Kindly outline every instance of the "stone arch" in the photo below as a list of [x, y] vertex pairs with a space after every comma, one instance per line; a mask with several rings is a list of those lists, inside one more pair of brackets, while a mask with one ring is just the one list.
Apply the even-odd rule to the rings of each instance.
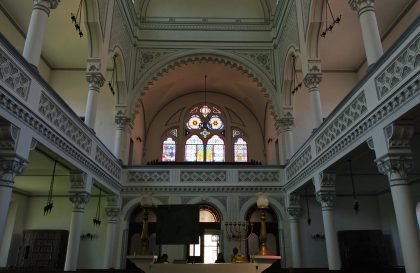
[[[129, 221], [129, 217], [133, 211], [141, 202], [142, 197], [140, 196], [130, 200], [127, 204], [125, 204], [121, 211], [121, 215], [120, 220], [121, 218], [121, 223], [125, 223]], [[162, 202], [158, 199], [152, 196], [153, 204], [156, 205], [162, 205]]]
[[[277, 219], [284, 223], [287, 218], [287, 214], [284, 207], [281, 203], [269, 196], [268, 198], [269, 200], [269, 204], [270, 206], [274, 211], [276, 213]], [[256, 204], [256, 199], [253, 195], [244, 203], [240, 209], [239, 216], [239, 220], [242, 221], [245, 219], [246, 215], [250, 208]]]
[[99, 11], [99, 5], [98, 0], [87, 0], [89, 1], [84, 1], [85, 5], [85, 23], [87, 31], [88, 37], [89, 48], [88, 57], [90, 59], [100, 59], [101, 55], [103, 40], [103, 35], [102, 35]]
[[307, 48], [307, 60], [317, 60], [320, 58], [319, 53], [319, 42], [321, 30], [323, 24], [323, 20], [322, 16], [324, 8], [325, 0], [312, 0], [308, 21], [309, 20], [306, 36]]
[[128, 93], [127, 89], [128, 83], [127, 85], [125, 66], [126, 61], [123, 52], [122, 54], [122, 50], [117, 44], [110, 52], [108, 55], [108, 60], [113, 57], [116, 56], [115, 62], [117, 75], [116, 74], [117, 79], [116, 102], [117, 105], [127, 105], [127, 93]]
[[227, 219], [227, 212], [225, 207], [220, 201], [213, 197], [209, 197], [205, 196], [207, 197], [197, 197], [193, 198], [186, 203], [189, 204], [208, 204], [213, 206], [217, 209], [221, 216], [221, 220], [223, 221]]
[[140, 103], [141, 97], [145, 95], [153, 84], [172, 70], [176, 69], [176, 67], [190, 63], [209, 62], [222, 64], [242, 72], [258, 84], [257, 86], [267, 99], [270, 110], [275, 120], [277, 120], [280, 112], [276, 100], [276, 87], [260, 68], [245, 58], [226, 51], [218, 50], [209, 50], [198, 49], [194, 50], [187, 50], [171, 54], [169, 54], [150, 68], [148, 73], [145, 74], [141, 81], [138, 82], [135, 87], [129, 110], [133, 120], [140, 107]]

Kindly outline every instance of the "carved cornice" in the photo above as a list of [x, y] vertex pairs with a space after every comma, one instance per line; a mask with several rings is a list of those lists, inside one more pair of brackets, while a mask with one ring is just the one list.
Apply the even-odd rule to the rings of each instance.
[[73, 211], [83, 212], [85, 205], [89, 202], [90, 198], [90, 194], [87, 192], [70, 192], [69, 200], [74, 204]]
[[374, 4], [375, 0], [349, 0], [348, 2], [352, 9], [358, 12], [359, 16], [363, 13], [367, 11], [374, 11], [375, 9]]
[[7, 156], [4, 155], [0, 156], [0, 187], [12, 187], [14, 182], [15, 176], [21, 174], [24, 170], [27, 164], [27, 160], [15, 155]]
[[305, 76], [304, 81], [305, 86], [309, 89], [309, 92], [315, 91], [319, 91], [319, 85], [322, 80], [322, 73], [309, 73]]
[[333, 209], [334, 203], [336, 196], [336, 192], [334, 191], [317, 191], [316, 194], [316, 200], [321, 204], [322, 208], [322, 210], [328, 210]]

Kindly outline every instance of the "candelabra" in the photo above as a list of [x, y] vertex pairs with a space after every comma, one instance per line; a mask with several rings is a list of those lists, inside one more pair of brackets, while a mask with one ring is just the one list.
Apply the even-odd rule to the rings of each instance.
[[260, 210], [260, 220], [261, 224], [260, 235], [260, 250], [259, 255], [269, 255], [272, 253], [267, 250], [266, 239], [267, 241], [266, 222], [265, 213], [265, 209], [267, 209], [269, 203], [267, 194], [259, 192], [258, 194], [257, 192], [257, 206]]
[[233, 259], [235, 263], [247, 263], [248, 261], [247, 257], [242, 253], [242, 241], [246, 241], [253, 230], [253, 224], [248, 222], [225, 222], [226, 231], [229, 238], [229, 239], [233, 239], [233, 240], [238, 242], [239, 246], [238, 248], [238, 252]]

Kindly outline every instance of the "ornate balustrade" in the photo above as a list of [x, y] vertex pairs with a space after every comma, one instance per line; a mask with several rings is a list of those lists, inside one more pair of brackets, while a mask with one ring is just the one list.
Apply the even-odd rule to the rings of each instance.
[[287, 164], [285, 173], [286, 179], [285, 188], [289, 191], [293, 191], [311, 178], [316, 171], [323, 170], [356, 147], [370, 138], [374, 129], [383, 128], [406, 112], [420, 103], [420, 91], [419, 87], [420, 75], [420, 17], [411, 26], [368, 72], [364, 77], [311, 136]]
[[67, 160], [77, 168], [85, 172], [92, 173], [95, 179], [106, 186], [112, 191], [116, 192], [120, 190], [121, 167], [119, 162], [105, 146], [61, 98], [38, 73], [15, 49], [1, 34], [0, 37], [0, 115], [20, 128], [28, 128], [35, 139]]
[[218, 191], [223, 192], [229, 191], [248, 192], [262, 191], [269, 192], [277, 192], [281, 190], [280, 182], [281, 176], [281, 169], [277, 166], [226, 166], [221, 165], [215, 166], [210, 165], [202, 166], [181, 165], [179, 166], [168, 166], [161, 165], [157, 166], [143, 166], [127, 168], [123, 172], [123, 192], [127, 193], [134, 192], [152, 192], [169, 191], [192, 192]]

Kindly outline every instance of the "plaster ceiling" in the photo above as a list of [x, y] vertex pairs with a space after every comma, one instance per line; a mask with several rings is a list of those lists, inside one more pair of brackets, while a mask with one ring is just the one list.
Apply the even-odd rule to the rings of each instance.
[[201, 62], [199, 63], [189, 63], [171, 71], [153, 84], [144, 97], [142, 97], [144, 108], [146, 115], [146, 128], [149, 126], [155, 114], [168, 103], [177, 98], [190, 93], [200, 91], [204, 91], [204, 75], [207, 75], [207, 92], [221, 93], [233, 97], [239, 101], [253, 113], [255, 114], [260, 125], [264, 124], [265, 109], [267, 100], [259, 89], [254, 81], [245, 74], [222, 64]]

